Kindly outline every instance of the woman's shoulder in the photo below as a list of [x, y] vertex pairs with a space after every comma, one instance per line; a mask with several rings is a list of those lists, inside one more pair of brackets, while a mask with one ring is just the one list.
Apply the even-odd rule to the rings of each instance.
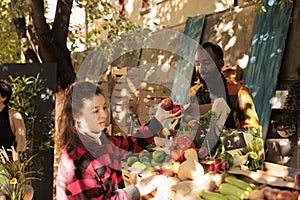
[[9, 108], [8, 113], [9, 113], [9, 117], [13, 119], [19, 119], [17, 120], [23, 119], [22, 115], [21, 114], [17, 109], [13, 108]]
[[17, 109], [10, 107], [9, 107], [8, 112], [10, 113], [14, 113], [12, 114], [16, 113], [20, 113], [19, 112]]

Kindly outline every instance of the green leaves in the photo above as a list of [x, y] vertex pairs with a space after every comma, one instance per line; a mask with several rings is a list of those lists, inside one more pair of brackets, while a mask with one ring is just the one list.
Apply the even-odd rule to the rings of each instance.
[[[30, 144], [30, 153], [35, 153], [33, 154], [39, 153], [43, 150], [49, 149], [49, 144], [39, 143], [39, 146], [33, 146], [35, 132], [34, 134], [36, 120], [39, 114], [39, 102], [53, 97], [53, 93], [45, 88], [44, 83], [45, 85], [45, 80], [41, 78], [39, 74], [36, 77], [32, 76], [20, 76], [14, 77], [10, 76], [9, 78], [12, 86], [13, 92], [10, 103], [10, 106], [16, 109], [21, 113], [23, 117], [25, 122], [27, 135], [27, 139]], [[48, 113], [43, 116], [43, 120], [41, 120], [42, 126], [41, 132], [48, 137], [51, 137], [53, 130], [54, 123], [52, 117], [52, 113]], [[35, 138], [36, 141], [39, 138]]]
[[0, 55], [0, 63], [20, 63], [22, 58], [21, 57], [21, 47], [19, 39], [12, 24], [13, 17], [14, 18], [20, 18], [25, 16], [28, 12], [27, 6], [25, 0], [20, 0], [16, 1], [16, 3], [13, 7], [9, 6], [11, 5], [11, 1], [9, 0], [5, 0], [0, 2], [0, 50], [1, 48]]
[[[237, 134], [242, 132], [246, 141], [247, 145], [246, 147], [239, 149], [233, 150], [229, 152], [225, 151], [225, 148], [221, 145], [218, 146], [216, 152], [215, 157], [219, 157], [222, 161], [226, 161], [229, 167], [235, 162], [231, 159], [234, 158], [238, 159], [246, 155], [247, 159], [247, 160], [245, 164], [249, 169], [250, 170], [254, 170], [259, 168], [261, 164], [263, 164], [265, 157], [264, 140], [262, 139], [260, 129], [255, 130], [248, 128], [249, 129], [239, 130], [223, 130], [220, 136], [228, 136]], [[227, 154], [231, 154], [231, 156], [229, 155]]]
[[37, 111], [35, 106], [33, 106], [35, 103], [38, 94], [40, 94], [43, 89], [44, 80], [41, 79], [39, 75], [36, 77], [31, 76], [27, 77], [23, 76], [16, 76], [18, 77], [14, 78], [11, 76], [9, 77], [13, 87], [13, 94], [11, 100], [11, 106], [15, 108], [20, 111], [23, 116], [27, 118], [25, 120], [27, 123], [28, 127], [31, 123], [37, 116]]
[[[28, 159], [23, 162], [19, 161], [21, 160], [17, 158], [12, 159], [7, 157], [6, 149], [5, 151], [3, 147], [1, 148], [0, 154], [1, 158], [0, 163], [0, 186], [2, 187], [12, 200], [22, 200], [25, 193], [26, 187], [27, 184], [32, 180], [39, 180], [38, 175], [42, 174], [38, 171], [33, 171], [32, 172], [31, 167], [33, 163], [33, 159], [36, 156], [32, 156]], [[12, 154], [17, 156], [17, 152], [13, 149], [12, 148]]]
[[200, 126], [204, 126], [215, 125], [216, 123], [216, 113], [212, 112], [213, 111], [209, 111], [203, 115], [200, 116], [198, 121], [197, 122]]
[[[22, 115], [24, 119], [26, 127], [26, 136], [29, 150], [28, 155], [39, 155], [43, 152], [49, 151], [52, 147], [52, 142], [51, 138], [54, 131], [54, 120], [53, 113], [42, 113], [39, 106], [42, 101], [54, 98], [53, 96], [54, 92], [45, 87], [45, 80], [41, 78], [39, 74], [35, 76], [19, 76], [15, 77], [9, 76], [10, 81], [12, 86], [13, 92], [10, 103], [10, 106], [18, 110]], [[37, 171], [41, 172], [43, 169], [43, 159], [45, 158], [38, 156], [32, 166], [33, 171]], [[38, 122], [39, 124], [38, 130], [35, 126]], [[37, 134], [36, 131], [40, 131]]]

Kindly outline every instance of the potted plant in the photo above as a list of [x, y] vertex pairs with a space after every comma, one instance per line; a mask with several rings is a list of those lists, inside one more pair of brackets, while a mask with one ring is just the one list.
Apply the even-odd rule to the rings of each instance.
[[5, 195], [6, 199], [17, 200], [29, 200], [33, 199], [34, 190], [31, 186], [31, 180], [39, 178], [33, 176], [40, 173], [31, 170], [32, 161], [35, 156], [32, 156], [23, 162], [19, 159], [19, 156], [12, 145], [12, 158], [8, 157], [6, 150], [5, 150], [3, 146], [0, 150], [0, 192]]

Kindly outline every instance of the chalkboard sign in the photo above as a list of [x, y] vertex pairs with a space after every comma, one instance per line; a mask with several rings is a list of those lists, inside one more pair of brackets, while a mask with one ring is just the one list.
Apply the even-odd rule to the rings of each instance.
[[246, 144], [245, 139], [243, 133], [239, 133], [237, 134], [232, 135], [228, 136], [225, 136], [221, 137], [221, 140], [224, 147], [226, 151], [233, 150], [246, 147]]

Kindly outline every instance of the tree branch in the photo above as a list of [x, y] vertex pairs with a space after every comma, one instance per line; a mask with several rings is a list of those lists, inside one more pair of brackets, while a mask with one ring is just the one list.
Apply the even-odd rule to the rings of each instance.
[[[22, 14], [18, 17], [14, 17], [12, 20], [12, 25], [14, 26], [20, 42], [21, 44], [22, 51], [25, 57], [26, 61], [27, 62], [32, 63], [39, 62], [39, 60], [35, 52], [32, 48], [32, 46], [31, 46], [26, 33], [26, 24], [24, 14], [22, 10]], [[17, 2], [17, 0], [12, 0], [10, 4], [10, 10], [13, 10]], [[21, 12], [21, 10], [18, 11]]]
[[52, 29], [52, 35], [55, 41], [56, 45], [57, 45], [62, 49], [67, 48], [66, 45], [68, 33], [70, 18], [73, 2], [73, 0], [58, 0], [57, 6], [56, 8], [56, 12]]
[[19, 40], [21, 44], [22, 51], [25, 57], [27, 63], [34, 63], [39, 62], [39, 60], [35, 52], [32, 48], [32, 46], [31, 46], [26, 33], [26, 27], [25, 18], [23, 17], [21, 18], [14, 18], [12, 19], [12, 23], [14, 26], [18, 36]]
[[[61, 15], [63, 14], [67, 16], [65, 18], [61, 16], [61, 20], [64, 26], [59, 26], [54, 30], [58, 30], [57, 31], [55, 38], [50, 31], [50, 28], [47, 23], [44, 14], [44, 0], [26, 0], [29, 8], [29, 13], [31, 21], [32, 26], [27, 27], [31, 36], [31, 40], [38, 48], [38, 54], [41, 59], [43, 63], [57, 63], [57, 84], [58, 90], [64, 89], [75, 80], [76, 75], [74, 71], [73, 66], [71, 61], [70, 52], [67, 48], [66, 41], [67, 34], [64, 32], [68, 31], [69, 20], [70, 14], [65, 14], [65, 8], [59, 8]], [[72, 4], [72, 1], [68, 0], [64, 3], [60, 2], [60, 6], [72, 7], [72, 5], [66, 5], [68, 4]], [[56, 16], [55, 20], [59, 22], [60, 18]], [[64, 44], [60, 43], [65, 40]], [[59, 28], [62, 27], [62, 29]]]
[[33, 28], [31, 34], [31, 40], [34, 44], [35, 45], [39, 47], [38, 52], [39, 56], [43, 62], [56, 62], [56, 58], [52, 52], [55, 47], [53, 40], [50, 33], [50, 28], [46, 21], [46, 19], [44, 15], [44, 1], [42, 0], [27, 0], [27, 6], [28, 4], [30, 18], [32, 25]]
[[44, 14], [44, 1], [42, 0], [27, 0], [27, 2], [29, 9], [30, 16], [32, 20], [33, 25], [35, 28], [36, 33], [38, 37], [45, 36], [49, 36], [50, 34], [50, 28], [47, 23]]

